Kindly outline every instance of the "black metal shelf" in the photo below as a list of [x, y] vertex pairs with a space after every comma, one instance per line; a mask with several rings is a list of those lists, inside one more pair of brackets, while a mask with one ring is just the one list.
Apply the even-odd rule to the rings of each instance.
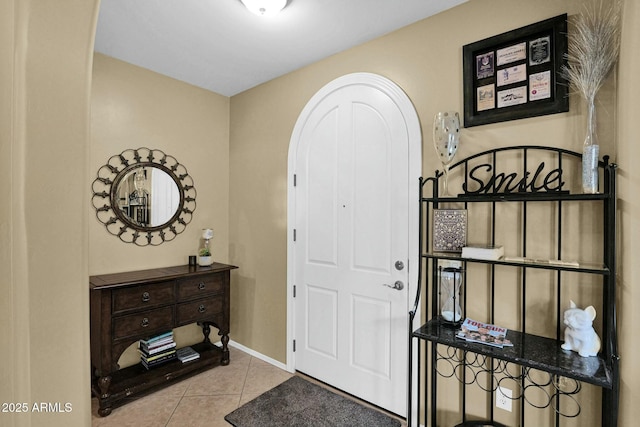
[[508, 330], [508, 338], [513, 343], [513, 347], [500, 348], [466, 341], [456, 337], [456, 329], [440, 323], [439, 319], [433, 319], [413, 332], [413, 337], [426, 340], [472, 352], [561, 376], [574, 379], [608, 389], [612, 388], [611, 373], [603, 359], [599, 357], [581, 357], [576, 352], [565, 351], [560, 348], [561, 341], [512, 330]]
[[[434, 176], [420, 180], [419, 257], [417, 292], [410, 315], [409, 350], [412, 355], [415, 340], [427, 343], [417, 348], [417, 376], [424, 384], [424, 388], [412, 384], [413, 358], [409, 358], [409, 400], [413, 402], [415, 392], [418, 403], [424, 391], [424, 421], [417, 424], [437, 425], [438, 411], [438, 377], [459, 381], [462, 426], [469, 416], [485, 416], [494, 421], [492, 398], [504, 376], [518, 384], [530, 384], [539, 388], [550, 399], [540, 407], [530, 402], [524, 394], [527, 385], [516, 399], [520, 401], [520, 425], [525, 426], [525, 407], [550, 408], [555, 411], [554, 426], [559, 427], [565, 419], [580, 416], [580, 405], [575, 398], [584, 383], [599, 387], [602, 395], [601, 426], [616, 427], [618, 418], [620, 379], [616, 321], [616, 210], [616, 167], [606, 155], [598, 164], [601, 173], [600, 192], [595, 194], [583, 194], [574, 176], [581, 168], [581, 154], [560, 148], [539, 146], [516, 146], [491, 149], [465, 158], [450, 166], [448, 175], [462, 179], [462, 194], [452, 197], [438, 196], [443, 173], [436, 171]], [[474, 214], [480, 209], [486, 219], [487, 241], [493, 243], [504, 219], [495, 205], [512, 202], [519, 203], [517, 223], [517, 253], [531, 255], [530, 236], [536, 232], [527, 227], [530, 203], [550, 202], [549, 208], [554, 217], [551, 227], [550, 243], [556, 247], [552, 250], [561, 258], [566, 245], [562, 238], [567, 236], [565, 206], [580, 203], [580, 209], [602, 214], [601, 230], [592, 231], [589, 227], [580, 228], [581, 233], [594, 234], [597, 244], [602, 244], [602, 257], [595, 260], [575, 260], [578, 264], [540, 259], [517, 259], [507, 257], [497, 260], [463, 258], [460, 253], [433, 251], [431, 223], [435, 209], [452, 206], [467, 209], [468, 221], [474, 221]], [[515, 345], [501, 348], [466, 341], [456, 337], [457, 328], [441, 323], [439, 315], [437, 280], [441, 260], [461, 261], [467, 269], [470, 264], [485, 265], [487, 273], [485, 287], [467, 286], [468, 275], [463, 286], [465, 306], [479, 292], [489, 296], [487, 319], [479, 319], [493, 324], [497, 307], [505, 303], [497, 291], [503, 268], [515, 268], [523, 270], [513, 284], [519, 291], [511, 305], [518, 308], [516, 323], [521, 331], [509, 330], [507, 338]], [[562, 311], [569, 304], [563, 290], [563, 282], [573, 283], [573, 278], [563, 272], [600, 276], [602, 301], [601, 350], [597, 357], [581, 357], [576, 352], [561, 350]], [[549, 313], [555, 320], [555, 331], [545, 330], [542, 336], [528, 333], [532, 321], [526, 313], [531, 304], [527, 298], [527, 288], [535, 292], [538, 284], [552, 287], [555, 294], [549, 302]], [[487, 414], [467, 413], [467, 387], [474, 384], [487, 393]], [[549, 275], [549, 280], [528, 280], [530, 268], [558, 273]], [[428, 321], [416, 330], [413, 322], [421, 306]], [[577, 411], [568, 410], [559, 403], [568, 399], [576, 404]], [[562, 378], [574, 383], [567, 389], [559, 385]], [[506, 366], [517, 366], [517, 374], [510, 373]], [[535, 212], [547, 206], [543, 204], [530, 207]], [[534, 380], [539, 377], [547, 377], [544, 383]], [[408, 425], [413, 425], [409, 410]], [[540, 371], [532, 377], [529, 370]]]
[[546, 269], [557, 271], [568, 271], [610, 276], [610, 269], [602, 264], [578, 262], [578, 266], [572, 265], [554, 264], [546, 260], [519, 261], [502, 259], [498, 260], [489, 260], [468, 258], [464, 258], [458, 253], [448, 253], [436, 252], [434, 253], [425, 253], [420, 256], [426, 259], [440, 259], [455, 260], [464, 262], [468, 262], [489, 264], [510, 266], [514, 267]]

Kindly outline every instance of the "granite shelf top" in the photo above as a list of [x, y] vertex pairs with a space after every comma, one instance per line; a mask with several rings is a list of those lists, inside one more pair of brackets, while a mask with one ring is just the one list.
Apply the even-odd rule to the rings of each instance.
[[457, 328], [446, 325], [442, 325], [438, 319], [433, 319], [412, 333], [414, 337], [465, 350], [535, 369], [547, 372], [609, 389], [613, 388], [610, 372], [601, 357], [581, 357], [576, 352], [561, 350], [561, 342], [552, 339], [511, 330], [507, 332], [507, 337], [514, 345], [510, 347], [500, 348], [466, 341], [456, 337]]

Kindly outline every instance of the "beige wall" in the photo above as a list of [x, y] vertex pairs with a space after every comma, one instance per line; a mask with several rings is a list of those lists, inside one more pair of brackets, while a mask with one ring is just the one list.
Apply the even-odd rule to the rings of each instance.
[[[483, 38], [565, 12], [575, 13], [581, 1], [476, 0], [233, 97], [226, 113], [222, 98], [96, 56], [95, 93], [90, 105], [91, 54], [98, 1], [70, 0], [35, 2], [10, 0], [0, 3], [0, 193], [7, 203], [0, 204], [0, 267], [6, 280], [0, 281], [0, 332], [8, 338], [0, 372], [1, 401], [73, 402], [72, 414], [0, 416], [0, 425], [89, 426], [88, 317], [86, 275], [185, 262], [187, 255], [195, 249], [199, 229], [207, 225], [218, 228], [213, 250], [241, 267], [234, 278], [232, 339], [284, 363], [286, 354], [286, 176], [288, 141], [298, 115], [310, 97], [326, 83], [348, 72], [365, 71], [384, 75], [401, 86], [416, 105], [425, 137], [424, 175], [439, 167], [430, 153], [430, 119], [438, 109], [462, 109], [460, 46]], [[89, 204], [88, 186], [105, 158], [126, 148], [148, 145], [156, 138], [163, 141], [154, 145], [176, 156], [194, 177], [198, 191], [198, 217], [176, 241], [156, 248], [141, 249], [120, 243], [99, 225]], [[631, 426], [639, 416], [640, 372], [633, 362], [640, 345], [634, 337], [634, 326], [638, 321], [634, 308], [640, 301], [634, 280], [640, 273], [637, 257], [640, 234], [637, 194], [640, 176], [633, 163], [640, 155], [637, 143], [640, 86], [637, 80], [640, 10], [635, 0], [627, 0], [618, 86], [617, 115], [615, 106], [600, 109], [602, 151], [612, 153], [620, 166], [619, 183], [620, 254], [619, 285], [619, 323], [622, 364], [621, 426]], [[582, 107], [573, 101], [570, 113], [465, 129], [459, 157], [493, 146], [540, 143], [579, 149], [583, 126]], [[168, 104], [154, 103], [154, 91], [195, 115], [191, 117]], [[218, 162], [219, 150], [202, 152], [229, 142], [229, 157]], [[117, 100], [109, 91], [121, 92], [126, 86], [133, 94]], [[140, 122], [122, 122], [126, 117], [115, 117], [125, 109]], [[223, 182], [227, 173], [231, 191], [226, 196]], [[95, 125], [90, 139], [89, 106]], [[228, 197], [228, 201], [214, 202], [213, 197]]]
[[622, 48], [618, 74], [619, 80], [619, 95], [617, 125], [618, 162], [620, 166], [618, 207], [619, 219], [618, 300], [619, 304], [618, 317], [621, 363], [622, 369], [621, 396], [620, 400], [621, 414], [620, 426], [631, 426], [636, 424], [640, 418], [640, 368], [637, 362], [637, 356], [640, 351], [640, 342], [635, 331], [640, 318], [638, 307], [640, 306], [640, 264], [637, 257], [640, 252], [640, 202], [638, 190], [640, 183], [640, 169], [637, 164], [640, 159], [640, 145], [637, 140], [640, 133], [640, 123], [638, 119], [640, 112], [640, 83], [637, 70], [640, 66], [640, 25], [640, 5], [638, 1], [626, 0], [624, 16]]
[[[0, 426], [86, 426], [90, 424], [88, 296], [87, 280], [88, 272], [87, 194], [89, 142], [89, 103], [93, 38], [98, 7], [98, 1], [64, 0], [56, 2], [9, 1], [0, 3], [0, 86], [2, 94], [0, 104], [1, 203], [0, 214], [0, 272], [2, 353], [0, 367], [0, 402], [26, 402], [29, 412], [16, 414], [0, 413]], [[71, 404], [71, 413], [32, 413], [32, 405], [39, 402]]]
[[[12, 171], [12, 148], [14, 141], [12, 128], [14, 103], [13, 95], [14, 87], [13, 71], [15, 64], [13, 53], [15, 44], [14, 21], [14, 2], [1, 2], [0, 7], [0, 195], [4, 201], [13, 200]], [[11, 203], [2, 202], [0, 206], [0, 270], [5, 274], [13, 274], [14, 269], [12, 261], [13, 246], [11, 242], [13, 224]], [[14, 337], [18, 333], [15, 329], [12, 312], [14, 304], [13, 299], [14, 280], [6, 278], [0, 281], [0, 293], [5, 296], [0, 299], [0, 336], [7, 337], [7, 342], [13, 345], [19, 344]], [[16, 371], [18, 367], [14, 351], [6, 351], [4, 357], [6, 362], [0, 365], [0, 394], [0, 401], [10, 401], [17, 394], [15, 390]], [[25, 369], [24, 365], [20, 365], [20, 369]]]
[[[233, 294], [233, 340], [282, 362], [286, 362], [286, 291], [287, 269], [286, 258], [287, 158], [289, 141], [296, 119], [308, 100], [324, 85], [344, 74], [363, 71], [383, 75], [402, 87], [414, 104], [421, 120], [424, 139], [423, 175], [428, 176], [440, 166], [432, 153], [430, 136], [432, 117], [437, 111], [454, 109], [462, 112], [462, 45], [563, 13], [576, 14], [583, 1], [472, 0], [466, 4], [324, 60], [235, 96], [231, 100], [230, 157], [230, 261], [240, 266]], [[622, 344], [623, 388], [621, 425], [631, 425], [638, 410], [630, 403], [637, 398], [640, 371], [629, 362], [640, 347], [631, 337], [630, 326], [634, 320], [633, 306], [640, 298], [631, 285], [634, 270], [632, 243], [638, 240], [638, 210], [633, 210], [632, 187], [640, 182], [631, 162], [639, 156], [632, 139], [639, 127], [632, 119], [639, 113], [636, 74], [638, 33], [634, 26], [640, 19], [635, 1], [627, 1], [623, 51], [627, 57], [621, 61], [619, 89], [622, 97], [617, 102], [615, 78], [611, 78], [601, 92], [598, 118], [601, 150], [620, 164], [620, 200], [623, 237], [620, 253], [627, 266], [621, 269], [620, 279], [623, 297], [619, 311]], [[581, 151], [585, 119], [580, 99], [571, 97], [571, 112], [464, 129], [458, 154], [459, 158], [496, 146], [541, 144]], [[589, 415], [599, 407], [587, 402], [582, 411], [598, 426], [599, 421]], [[586, 396], [597, 396], [597, 391], [588, 390]], [[625, 112], [616, 119], [617, 108]]]
[[[89, 171], [93, 177], [109, 158], [127, 149], [143, 147], [158, 149], [174, 157], [185, 167], [192, 178], [197, 192], [196, 207], [191, 223], [173, 240], [157, 246], [140, 247], [134, 244], [126, 244], [108, 232], [91, 211], [89, 223], [89, 271], [91, 275], [183, 264], [187, 264], [189, 255], [196, 255], [203, 228], [213, 228], [214, 236], [211, 245], [215, 261], [228, 262], [229, 170], [229, 98], [96, 53], [94, 57], [91, 108], [91, 157]], [[188, 345], [202, 340], [202, 334], [195, 324], [175, 330], [175, 338], [179, 345]], [[120, 366], [124, 367], [139, 362], [139, 356], [133, 343], [120, 360]]]
[[203, 228], [213, 228], [215, 234], [211, 244], [215, 260], [222, 262], [228, 261], [229, 173], [229, 98], [161, 75], [100, 54], [94, 54], [94, 60], [91, 105], [91, 151], [89, 171], [94, 178], [98, 170], [111, 157], [127, 149], [143, 147], [158, 149], [174, 157], [185, 167], [192, 178], [197, 192], [196, 207], [191, 223], [172, 241], [156, 246], [141, 247], [124, 243], [108, 232], [92, 211], [89, 223], [89, 274], [98, 274], [184, 264], [188, 263], [188, 255], [196, 255]]

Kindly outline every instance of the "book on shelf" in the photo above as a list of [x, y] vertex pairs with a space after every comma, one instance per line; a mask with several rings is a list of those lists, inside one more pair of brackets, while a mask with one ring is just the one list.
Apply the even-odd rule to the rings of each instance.
[[471, 342], [479, 343], [500, 348], [512, 346], [514, 345], [506, 337], [509, 329], [499, 326], [480, 322], [466, 317], [459, 331], [457, 332], [456, 337]]
[[160, 342], [167, 341], [173, 341], [173, 331], [168, 331], [148, 338], [142, 339], [141, 338], [140, 343], [148, 346], [152, 346], [155, 345]]
[[200, 358], [200, 354], [193, 349], [192, 347], [185, 347], [178, 349], [176, 352], [178, 359], [183, 363], [190, 362], [188, 361], [196, 360]]
[[156, 355], [165, 353], [169, 350], [175, 350], [176, 344], [173, 338], [173, 331], [168, 331], [146, 339], [139, 340], [138, 350], [143, 357], [149, 358]]
[[146, 355], [142, 353], [141, 354], [141, 360], [145, 360], [145, 361], [149, 362], [160, 359], [167, 356], [175, 355], [176, 351], [175, 349], [172, 349], [167, 351], [152, 355]]
[[147, 369], [159, 366], [176, 359], [177, 357], [175, 350], [167, 354], [165, 354], [160, 357], [149, 360], [141, 356], [141, 364]]
[[461, 256], [464, 258], [480, 259], [487, 260], [497, 260], [501, 259], [504, 255], [504, 247], [501, 245], [469, 245], [463, 247]]
[[141, 345], [140, 345], [139, 349], [140, 353], [144, 355], [149, 356], [164, 352], [164, 351], [172, 349], [176, 347], [176, 343], [173, 341], [171, 342], [166, 344], [160, 345], [162, 346], [148, 348]]
[[139, 346], [140, 348], [151, 349], [157, 348], [174, 342], [173, 337], [168, 337], [170, 338], [166, 338], [159, 340], [155, 341], [151, 343], [147, 343], [140, 341]]

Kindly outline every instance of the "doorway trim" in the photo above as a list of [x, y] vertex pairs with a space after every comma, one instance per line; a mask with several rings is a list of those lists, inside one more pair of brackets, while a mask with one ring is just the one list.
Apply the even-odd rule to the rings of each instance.
[[[287, 189], [287, 333], [286, 368], [292, 374], [295, 370], [295, 355], [293, 342], [295, 335], [294, 264], [295, 251], [293, 247], [294, 237], [296, 200], [294, 182], [294, 176], [296, 172], [296, 160], [300, 138], [306, 122], [315, 108], [324, 99], [337, 90], [350, 86], [372, 86], [384, 93], [395, 102], [405, 121], [408, 134], [409, 152], [408, 156], [409, 192], [409, 252], [407, 313], [411, 309], [414, 301], [418, 278], [419, 254], [418, 233], [419, 215], [419, 180], [422, 168], [422, 137], [419, 119], [415, 108], [406, 94], [399, 86], [390, 80], [377, 74], [360, 72], [345, 75], [334, 80], [322, 87], [307, 103], [298, 117], [291, 136], [288, 154]], [[419, 323], [421, 316], [418, 308], [412, 329]], [[408, 408], [412, 413], [416, 408]], [[410, 331], [406, 331], [408, 339]], [[412, 358], [417, 357], [413, 353]]]

